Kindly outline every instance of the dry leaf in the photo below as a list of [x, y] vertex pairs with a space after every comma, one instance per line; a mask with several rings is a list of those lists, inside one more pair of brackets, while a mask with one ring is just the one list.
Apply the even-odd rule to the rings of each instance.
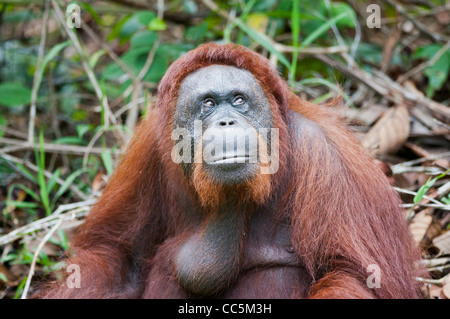
[[104, 185], [105, 183], [103, 177], [103, 169], [100, 169], [93, 181], [92, 186], [93, 191], [96, 192], [100, 191], [105, 185]]
[[425, 236], [433, 220], [432, 216], [428, 215], [425, 210], [420, 212], [414, 216], [410, 225], [410, 229], [414, 239], [416, 243], [420, 244]]
[[450, 22], [450, 12], [448, 11], [443, 11], [436, 14], [437, 21], [441, 24], [447, 27]]
[[441, 286], [433, 284], [428, 284], [430, 285], [424, 285], [424, 287], [422, 289], [424, 295], [431, 299], [442, 299], [442, 290], [443, 290]]
[[408, 140], [410, 129], [410, 122], [408, 108], [404, 105], [399, 105], [388, 110], [374, 126], [369, 130], [362, 143], [374, 156], [384, 154], [394, 153]]
[[422, 244], [425, 245], [431, 244], [432, 240], [438, 236], [442, 231], [442, 226], [439, 221], [435, 220], [434, 219], [431, 225], [428, 229], [424, 239], [422, 240]]
[[396, 30], [391, 30], [391, 31], [383, 47], [382, 61], [381, 66], [382, 71], [386, 71], [392, 58], [394, 54], [394, 51], [396, 47], [402, 33], [402, 30], [398, 28], [394, 29]]
[[[18, 189], [15, 195], [16, 197], [15, 201], [18, 202], [23, 202], [25, 199], [27, 195], [27, 193], [23, 190], [20, 189], [19, 191]], [[10, 205], [8, 206], [7, 207], [7, 213], [10, 214], [16, 209], [16, 206], [14, 205]]]
[[[11, 282], [17, 279], [17, 277], [12, 273], [2, 264], [0, 264], [0, 274], [1, 274], [9, 281], [7, 282]], [[0, 283], [2, 283], [4, 284], [1, 279], [0, 278]]]
[[380, 104], [373, 104], [368, 107], [355, 109], [356, 108], [347, 108], [343, 109], [344, 115], [347, 119], [358, 122], [362, 122], [365, 125], [369, 126], [373, 124], [379, 117], [390, 109], [388, 107]]
[[450, 275], [446, 275], [443, 279], [444, 279], [443, 286], [443, 292], [444, 296], [448, 299], [450, 299]]
[[439, 249], [439, 256], [445, 254], [450, 254], [450, 231], [448, 231], [443, 234], [433, 239], [433, 241], [432, 241], [434, 246]]

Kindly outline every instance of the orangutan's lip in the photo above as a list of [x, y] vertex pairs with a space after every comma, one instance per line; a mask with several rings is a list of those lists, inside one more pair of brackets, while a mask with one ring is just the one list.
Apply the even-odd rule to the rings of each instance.
[[213, 164], [225, 164], [244, 163], [248, 163], [251, 158], [250, 156], [246, 155], [239, 155], [233, 156], [235, 155], [231, 156], [224, 156], [221, 158], [214, 159], [214, 160], [210, 162]]

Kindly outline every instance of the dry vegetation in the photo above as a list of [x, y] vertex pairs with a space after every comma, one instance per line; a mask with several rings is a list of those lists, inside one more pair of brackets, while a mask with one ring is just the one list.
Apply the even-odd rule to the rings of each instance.
[[140, 118], [155, 101], [157, 84], [170, 63], [185, 52], [207, 41], [235, 42], [245, 45], [269, 58], [289, 82], [293, 90], [303, 98], [322, 104], [339, 95], [343, 97], [342, 107], [335, 109], [343, 115], [349, 128], [376, 158], [404, 200], [405, 219], [409, 222], [415, 240], [423, 249], [423, 260], [431, 274], [431, 279], [422, 279], [424, 298], [450, 298], [450, 181], [448, 174], [450, 155], [450, 82], [448, 76], [450, 65], [450, 6], [445, 0], [369, 1], [380, 6], [380, 28], [368, 28], [367, 1], [246, 0], [222, 1], [198, 0], [154, 0], [80, 1], [81, 29], [72, 29], [67, 26], [65, 12], [69, 2], [50, 0], [0, 1], [0, 298], [17, 298], [29, 296], [30, 283], [59, 266], [58, 261], [70, 243], [70, 238], [100, 194]]

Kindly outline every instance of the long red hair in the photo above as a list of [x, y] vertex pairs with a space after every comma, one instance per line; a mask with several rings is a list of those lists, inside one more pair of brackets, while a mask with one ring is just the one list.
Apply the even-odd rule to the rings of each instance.
[[[251, 72], [259, 82], [270, 103], [275, 126], [279, 129], [280, 147], [279, 170], [271, 179], [273, 195], [283, 199], [281, 210], [291, 215], [292, 246], [303, 261], [312, 279], [311, 297], [321, 297], [320, 290], [331, 283], [323, 281], [332, 271], [337, 290], [339, 278], [351, 277], [347, 288], [340, 291], [341, 298], [352, 296], [352, 285], [358, 282], [364, 284], [369, 274], [367, 267], [375, 263], [381, 271], [381, 287], [370, 291], [376, 298], [411, 298], [419, 296], [418, 286], [413, 277], [418, 273], [413, 264], [420, 257], [407, 228], [399, 197], [389, 184], [386, 178], [361, 146], [347, 131], [342, 124], [323, 107], [303, 101], [293, 93], [268, 60], [244, 47], [230, 44], [224, 45], [209, 43], [185, 54], [170, 66], [159, 86], [159, 99], [144, 121], [139, 125], [134, 138], [99, 201], [93, 209], [71, 247], [76, 254], [68, 263], [96, 264], [104, 274], [100, 275], [93, 270], [84, 275], [98, 287], [115, 284], [103, 282], [114, 277], [119, 282], [127, 281], [133, 266], [136, 246], [140, 247], [150, 259], [159, 244], [196, 219], [201, 219], [197, 213], [203, 209], [196, 199], [195, 189], [176, 163], [172, 163], [171, 150], [175, 142], [171, 140], [178, 91], [182, 80], [193, 71], [212, 64], [222, 64], [245, 69]], [[304, 120], [305, 126], [293, 128], [291, 112], [297, 112]], [[100, 288], [94, 295], [98, 297], [111, 296]], [[60, 290], [59, 293], [70, 295], [69, 291]]]

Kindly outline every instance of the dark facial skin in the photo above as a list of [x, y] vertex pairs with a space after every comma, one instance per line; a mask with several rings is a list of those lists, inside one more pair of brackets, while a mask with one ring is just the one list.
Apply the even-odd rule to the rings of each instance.
[[[249, 141], [257, 135], [248, 136], [249, 132], [255, 132], [262, 128], [269, 128], [273, 126], [269, 103], [257, 81], [251, 73], [245, 70], [230, 66], [220, 65], [212, 65], [200, 69], [189, 75], [183, 81], [180, 87], [178, 101], [175, 113], [174, 128], [180, 127], [188, 129], [194, 137], [192, 147], [192, 154], [193, 158], [201, 139], [200, 132], [194, 132], [194, 121], [198, 120], [202, 121], [204, 160], [204, 169], [214, 181], [224, 184], [236, 184], [248, 181], [257, 174], [259, 166], [253, 155], [257, 149], [257, 144]], [[190, 172], [192, 167], [188, 164], [183, 164], [185, 171]], [[218, 149], [223, 149], [223, 153], [219, 153]], [[267, 136], [262, 137], [267, 143]]]

